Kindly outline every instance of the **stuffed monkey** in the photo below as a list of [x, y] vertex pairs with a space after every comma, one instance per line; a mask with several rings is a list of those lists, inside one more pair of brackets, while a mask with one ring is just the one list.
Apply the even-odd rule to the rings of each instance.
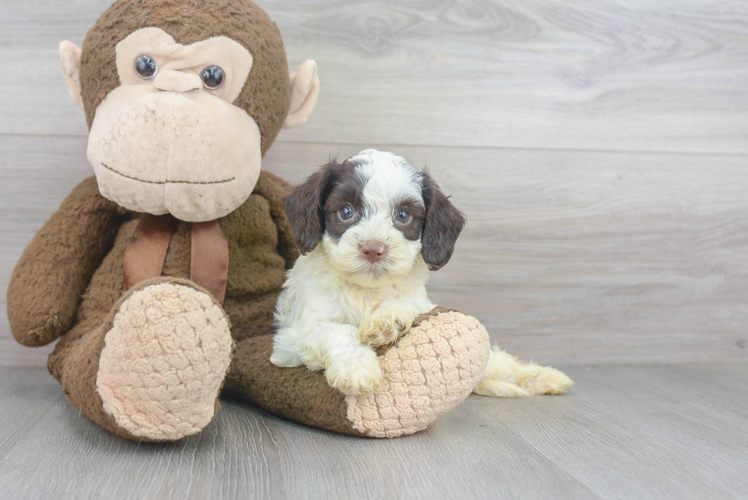
[[384, 380], [380, 394], [349, 397], [329, 387], [323, 374], [302, 369], [280, 369], [270, 364], [274, 306], [287, 271], [298, 255], [283, 203], [288, 184], [261, 169], [262, 158], [281, 128], [304, 124], [315, 105], [320, 86], [314, 61], [307, 61], [289, 76], [283, 43], [277, 26], [251, 0], [116, 0], [86, 35], [82, 49], [68, 41], [60, 44], [61, 65], [72, 99], [84, 110], [90, 131], [87, 155], [96, 175], [79, 184], [33, 239], [14, 270], [8, 292], [8, 315], [13, 335], [23, 346], [42, 346], [60, 339], [47, 364], [72, 404], [95, 423], [125, 438], [144, 441], [173, 441], [199, 432], [215, 418], [220, 392], [246, 400], [284, 418], [348, 434], [391, 438], [422, 430], [437, 417], [460, 403], [478, 383], [488, 360], [488, 335], [477, 320], [455, 311], [438, 310], [419, 318], [410, 334], [381, 355]]

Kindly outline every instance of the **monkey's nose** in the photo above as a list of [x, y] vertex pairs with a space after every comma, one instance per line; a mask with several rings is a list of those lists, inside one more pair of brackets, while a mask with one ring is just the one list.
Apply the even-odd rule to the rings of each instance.
[[192, 90], [196, 90], [202, 88], [202, 79], [196, 74], [173, 70], [162, 70], [156, 75], [153, 84], [156, 88], [163, 91], [178, 92], [188, 92]]
[[360, 252], [362, 257], [373, 264], [382, 260], [386, 257], [387, 253], [387, 248], [382, 242], [378, 241], [371, 241], [365, 243], [360, 246]]

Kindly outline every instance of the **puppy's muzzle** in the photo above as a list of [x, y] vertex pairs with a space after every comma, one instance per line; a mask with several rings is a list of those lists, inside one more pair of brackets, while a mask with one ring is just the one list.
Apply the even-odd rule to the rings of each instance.
[[362, 258], [372, 263], [376, 263], [381, 261], [387, 257], [388, 249], [381, 241], [369, 241], [371, 242], [366, 242], [360, 245], [360, 254]]

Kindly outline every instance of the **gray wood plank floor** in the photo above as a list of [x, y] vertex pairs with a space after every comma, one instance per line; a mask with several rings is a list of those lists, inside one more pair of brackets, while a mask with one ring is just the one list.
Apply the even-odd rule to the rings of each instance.
[[120, 439], [93, 425], [67, 402], [53, 379], [41, 369], [0, 369], [0, 499], [160, 498], [483, 498], [560, 499], [617, 498], [740, 499], [748, 496], [748, 364], [714, 365], [569, 367], [567, 371], [578, 383], [567, 396], [501, 400], [473, 396], [422, 433], [393, 440], [373, 440], [343, 436], [292, 424], [241, 403], [226, 400], [216, 420], [200, 434], [174, 444], [140, 444]]

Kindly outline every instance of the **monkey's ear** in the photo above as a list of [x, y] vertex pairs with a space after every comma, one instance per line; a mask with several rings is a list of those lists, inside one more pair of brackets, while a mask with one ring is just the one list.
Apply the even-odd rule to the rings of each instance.
[[314, 108], [318, 98], [320, 87], [319, 78], [317, 72], [317, 63], [312, 60], [305, 60], [290, 76], [291, 91], [290, 100], [289, 111], [282, 128], [292, 128], [306, 123]]
[[444, 266], [450, 260], [457, 239], [465, 225], [466, 221], [465, 215], [458, 211], [440, 189], [428, 173], [422, 172], [423, 188], [422, 192], [426, 209], [426, 219], [422, 235], [422, 255], [430, 270], [435, 271]]
[[69, 94], [75, 103], [82, 109], [84, 108], [81, 92], [80, 79], [81, 55], [81, 48], [72, 42], [68, 41], [64, 41], [59, 44], [59, 49], [62, 73], [68, 86]]

